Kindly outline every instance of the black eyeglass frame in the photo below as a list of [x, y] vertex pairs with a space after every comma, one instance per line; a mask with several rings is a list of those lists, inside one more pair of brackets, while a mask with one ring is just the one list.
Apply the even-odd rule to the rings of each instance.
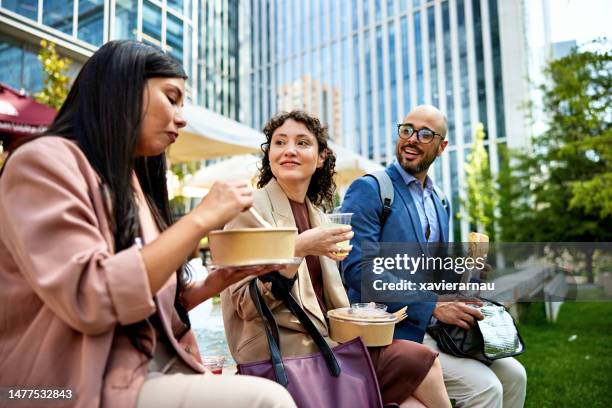
[[[397, 124], [397, 133], [399, 138], [404, 139], [409, 139], [416, 132], [418, 142], [423, 144], [427, 144], [431, 143], [434, 139], [437, 134], [442, 140], [444, 139], [442, 135], [436, 132], [431, 129], [425, 127], [417, 129], [410, 124], [406, 123]], [[423, 141], [422, 137], [420, 133], [423, 129], [433, 133], [433, 137], [428, 141]], [[402, 136], [400, 129], [403, 126], [408, 126], [413, 130], [411, 134], [407, 138]]]

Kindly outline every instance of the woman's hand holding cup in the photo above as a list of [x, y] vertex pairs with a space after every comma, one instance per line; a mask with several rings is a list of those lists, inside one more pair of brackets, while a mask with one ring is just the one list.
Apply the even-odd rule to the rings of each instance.
[[305, 231], [297, 236], [296, 243], [296, 256], [301, 257], [309, 255], [322, 256], [326, 256], [337, 261], [343, 260], [348, 254], [353, 246], [340, 246], [340, 244], [351, 240], [354, 234], [350, 225], [340, 225], [331, 227], [324, 225]]

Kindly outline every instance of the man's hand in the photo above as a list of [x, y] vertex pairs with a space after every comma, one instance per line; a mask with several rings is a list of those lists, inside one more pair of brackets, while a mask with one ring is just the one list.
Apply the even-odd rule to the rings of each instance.
[[467, 330], [468, 329], [476, 324], [476, 320], [482, 320], [484, 317], [480, 311], [470, 305], [482, 306], [482, 302], [478, 300], [469, 300], [465, 301], [439, 301], [436, 305], [433, 312], [433, 316], [440, 321], [458, 326]]

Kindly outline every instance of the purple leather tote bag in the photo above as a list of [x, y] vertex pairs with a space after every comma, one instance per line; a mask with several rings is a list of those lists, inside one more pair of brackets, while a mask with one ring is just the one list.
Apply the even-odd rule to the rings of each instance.
[[378, 383], [368, 352], [360, 337], [331, 349], [310, 319], [288, 291], [285, 292], [283, 301], [309, 333], [319, 348], [320, 352], [309, 356], [292, 357], [282, 358], [279, 347], [278, 334], [278, 327], [256, 284], [256, 280], [251, 280], [249, 289], [252, 298], [263, 322], [270, 349], [271, 359], [269, 360], [238, 365], [238, 373], [266, 378], [284, 384], [299, 408], [379, 408], [383, 406]]

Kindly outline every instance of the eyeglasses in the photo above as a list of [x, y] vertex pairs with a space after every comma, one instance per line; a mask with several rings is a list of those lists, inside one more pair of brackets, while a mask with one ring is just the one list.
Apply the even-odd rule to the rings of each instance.
[[416, 136], [418, 141], [423, 144], [427, 144], [432, 142], [436, 135], [442, 137], [442, 135], [433, 131], [433, 130], [426, 128], [416, 129], [410, 124], [398, 124], [398, 136], [403, 139], [409, 139], [416, 131]]

